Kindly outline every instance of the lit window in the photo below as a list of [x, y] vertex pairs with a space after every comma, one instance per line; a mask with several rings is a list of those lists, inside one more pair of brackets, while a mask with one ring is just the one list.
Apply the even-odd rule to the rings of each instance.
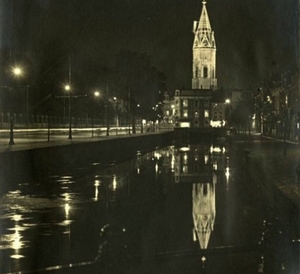
[[186, 100], [183, 100], [183, 107], [188, 107], [188, 100], [184, 99]]
[[204, 116], [205, 118], [209, 118], [209, 111], [207, 110], [204, 111]]
[[187, 118], [188, 116], [188, 110], [183, 110], [183, 117]]

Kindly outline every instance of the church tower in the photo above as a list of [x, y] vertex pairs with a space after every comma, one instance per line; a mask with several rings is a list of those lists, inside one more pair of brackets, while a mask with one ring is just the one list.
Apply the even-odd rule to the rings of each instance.
[[206, 2], [205, 0], [201, 3], [203, 4], [201, 15], [199, 21], [200, 22], [194, 21], [194, 32], [193, 57], [193, 68], [192, 89], [217, 89], [216, 68], [216, 45], [214, 36], [214, 32], [212, 31], [206, 7]]

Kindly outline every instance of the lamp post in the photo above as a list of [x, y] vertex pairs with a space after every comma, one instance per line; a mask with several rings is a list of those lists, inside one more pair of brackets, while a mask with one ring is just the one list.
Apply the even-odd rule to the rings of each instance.
[[[10, 115], [10, 134], [9, 145], [13, 145], [15, 144], [14, 141], [14, 117], [12, 113], [12, 109], [11, 108]], [[18, 77], [22, 75], [22, 69], [19, 67], [13, 67], [12, 70], [13, 75], [16, 77]]]
[[29, 85], [27, 85], [26, 88], [26, 125], [28, 131], [29, 125]]
[[115, 111], [116, 125], [116, 135], [118, 135], [119, 120], [118, 105], [118, 99], [117, 97], [113, 97], [114, 107]]
[[66, 85], [65, 88], [65, 90], [69, 92], [69, 132], [68, 139], [72, 139], [72, 130], [71, 115], [71, 89], [70, 85]]
[[106, 92], [105, 107], [105, 112], [106, 128], [106, 136], [109, 136], [110, 127], [109, 120], [109, 94], [108, 83], [107, 81]]
[[225, 121], [224, 127], [225, 126], [227, 125], [228, 128], [229, 120], [228, 122], [229, 118], [229, 107], [231, 103], [231, 101], [228, 97], [226, 100], [225, 98], [225, 112], [224, 116], [225, 116], [223, 120], [224, 121]]
[[[93, 139], [93, 135], [94, 121], [94, 115], [95, 117], [94, 113], [94, 111], [95, 113], [94, 108], [91, 109], [93, 109], [92, 114], [92, 126], [91, 124], [92, 128], [92, 137]], [[99, 91], [95, 91], [94, 94], [95, 98], [99, 98], [100, 96], [100, 92]]]

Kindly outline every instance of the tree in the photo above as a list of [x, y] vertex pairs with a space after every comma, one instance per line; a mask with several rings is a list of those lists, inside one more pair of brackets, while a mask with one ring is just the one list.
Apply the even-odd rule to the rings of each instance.
[[149, 110], [156, 106], [159, 102], [163, 100], [163, 94], [166, 87], [165, 84], [166, 78], [164, 74], [151, 65], [151, 58], [147, 54], [127, 51], [122, 51], [116, 55], [116, 60], [114, 70], [114, 77], [115, 89], [118, 95], [125, 101], [127, 105], [128, 119], [132, 125], [133, 133], [135, 133], [135, 120], [138, 113], [140, 117], [145, 117], [149, 115]]
[[229, 123], [240, 129], [242, 132], [246, 132], [247, 128], [248, 128], [250, 135], [250, 126], [251, 126], [250, 122], [253, 116], [254, 110], [254, 106], [252, 93], [250, 92], [244, 92], [236, 107], [233, 109], [229, 115]]

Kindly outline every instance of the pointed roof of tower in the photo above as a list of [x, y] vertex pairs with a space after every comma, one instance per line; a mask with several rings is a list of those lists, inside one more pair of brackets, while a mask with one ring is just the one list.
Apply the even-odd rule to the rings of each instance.
[[196, 219], [197, 224], [198, 225], [194, 227], [194, 231], [196, 232], [200, 246], [201, 249], [207, 249], [211, 234], [212, 230], [213, 232], [214, 222], [214, 218], [215, 218], [214, 214], [200, 214], [196, 215], [195, 213], [194, 218], [194, 223]]
[[205, 0], [201, 3], [203, 4], [202, 10], [199, 21], [200, 22], [194, 23], [194, 31], [195, 35], [194, 42], [194, 48], [208, 48], [206, 47], [212, 48], [216, 48], [216, 46], [214, 36], [214, 32], [212, 31], [207, 11], [206, 6], [206, 2]]
[[205, 0], [201, 3], [203, 4], [201, 15], [199, 20], [198, 29], [199, 30], [210, 32], [211, 32], [211, 27], [207, 11], [206, 6], [206, 2]]

